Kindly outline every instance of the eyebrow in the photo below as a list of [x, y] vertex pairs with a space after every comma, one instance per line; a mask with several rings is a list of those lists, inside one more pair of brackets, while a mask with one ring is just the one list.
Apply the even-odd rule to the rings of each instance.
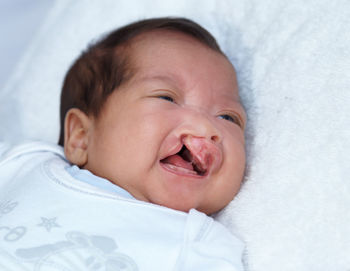
[[237, 108], [240, 112], [242, 111], [246, 116], [246, 111], [243, 105], [240, 100], [232, 99], [226, 99], [223, 101], [223, 105], [228, 107], [229, 108]]
[[175, 74], [167, 75], [152, 75], [147, 74], [143, 75], [135, 81], [138, 81], [136, 82], [143, 81], [165, 81], [175, 86], [180, 89], [182, 89], [185, 85], [184, 80], [179, 76]]

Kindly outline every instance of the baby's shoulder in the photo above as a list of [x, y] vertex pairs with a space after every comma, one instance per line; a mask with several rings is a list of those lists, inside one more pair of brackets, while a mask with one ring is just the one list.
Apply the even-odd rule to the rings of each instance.
[[13, 144], [5, 142], [0, 142], [0, 166], [4, 164], [12, 161], [17, 159], [21, 157], [31, 158], [37, 156], [39, 156], [45, 153], [46, 155], [52, 153], [50, 154], [61, 156], [62, 158], [64, 157], [63, 148], [56, 144], [40, 141], [25, 141], [18, 144]]
[[[54, 158], [60, 160], [64, 161], [64, 155], [62, 147], [49, 143], [33, 141], [14, 145], [3, 143], [0, 144], [0, 187], [4, 188], [4, 186], [15, 181], [21, 179], [21, 180], [32, 179], [32, 174], [40, 172], [40, 167], [44, 162]], [[16, 181], [15, 183], [20, 183]]]

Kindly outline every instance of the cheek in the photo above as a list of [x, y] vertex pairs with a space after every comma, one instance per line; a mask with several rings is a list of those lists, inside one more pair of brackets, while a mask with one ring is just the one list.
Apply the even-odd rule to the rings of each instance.
[[173, 109], [173, 107], [169, 102], [169, 106], [166, 101], [159, 105], [159, 101], [155, 100], [154, 102], [150, 101], [139, 106], [137, 111], [134, 111], [132, 115], [132, 120], [134, 128], [142, 131], [144, 137], [152, 137], [155, 139], [159, 137], [164, 137], [176, 124], [179, 117], [177, 110]]
[[226, 144], [224, 148], [226, 153], [226, 157], [225, 166], [226, 170], [230, 172], [229, 174], [234, 175], [234, 176], [242, 179], [245, 168], [246, 159], [245, 146], [245, 142], [243, 132], [239, 131], [235, 131], [235, 132], [229, 135], [225, 141]]
[[158, 154], [161, 144], [173, 127], [173, 116], [168, 112], [162, 112], [156, 109], [156, 107], [146, 106], [139, 106], [136, 110], [132, 110], [123, 114], [123, 116], [118, 117], [118, 125], [114, 129], [114, 133], [121, 143], [123, 144], [119, 147], [123, 148], [123, 153], [127, 156], [132, 158], [135, 164], [151, 165], [158, 158]]
[[245, 146], [240, 137], [236, 138], [233, 138], [230, 142], [225, 148], [226, 152], [226, 159], [223, 166], [223, 178], [224, 182], [222, 183], [221, 190], [223, 194], [222, 197], [226, 199], [227, 203], [232, 200], [239, 190], [244, 177], [246, 161]]

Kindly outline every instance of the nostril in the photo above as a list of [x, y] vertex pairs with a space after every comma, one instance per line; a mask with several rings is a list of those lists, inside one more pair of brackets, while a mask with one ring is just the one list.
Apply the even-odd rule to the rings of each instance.
[[220, 142], [219, 141], [219, 136], [215, 135], [213, 136], [211, 136], [211, 140], [216, 143]]

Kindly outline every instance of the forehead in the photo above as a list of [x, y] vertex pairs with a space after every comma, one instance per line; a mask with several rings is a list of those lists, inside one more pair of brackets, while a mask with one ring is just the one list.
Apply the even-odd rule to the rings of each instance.
[[[239, 99], [238, 90], [235, 71], [233, 66], [225, 56], [192, 37], [186, 34], [178, 32], [165, 30], [159, 30], [141, 34], [134, 38], [128, 46], [128, 57], [133, 73], [132, 81], [142, 81], [153, 80], [164, 81], [172, 84], [184, 90], [194, 88], [196, 84], [201, 84], [207, 87], [215, 88], [215, 93], [229, 95], [236, 100]], [[220, 91], [223, 88], [224, 92]]]

